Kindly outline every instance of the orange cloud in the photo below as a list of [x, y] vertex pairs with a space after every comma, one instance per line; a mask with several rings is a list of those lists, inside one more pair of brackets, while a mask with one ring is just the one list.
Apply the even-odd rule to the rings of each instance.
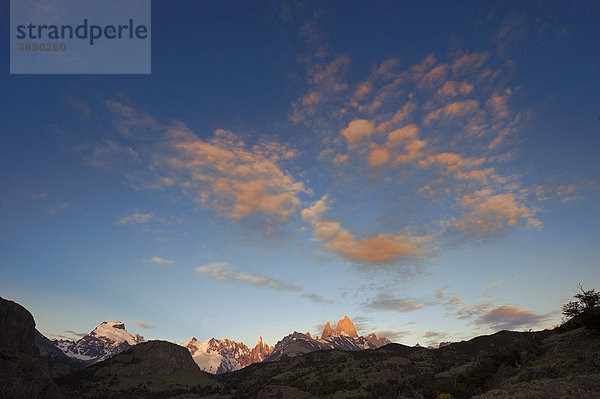
[[413, 237], [406, 235], [402, 235], [380, 234], [374, 237], [370, 237], [362, 239], [358, 239], [346, 229], [341, 229], [337, 235], [331, 240], [325, 244], [325, 247], [335, 250], [343, 256], [354, 262], [364, 262], [376, 264], [383, 264], [390, 263], [400, 257], [413, 257], [422, 255], [426, 252], [420, 247], [427, 239], [423, 237]]
[[427, 252], [422, 246], [427, 242], [433, 237], [419, 237], [406, 234], [397, 235], [389, 234], [380, 234], [376, 236], [358, 239], [346, 229], [342, 228], [340, 222], [320, 220], [324, 212], [329, 208], [326, 195], [321, 200], [317, 201], [310, 207], [302, 211], [303, 219], [313, 225], [314, 241], [325, 241], [324, 247], [335, 251], [343, 257], [353, 262], [379, 264], [393, 263], [400, 258], [421, 256]]
[[454, 75], [458, 75], [471, 74], [478, 69], [486, 62], [489, 57], [489, 53], [469, 53], [465, 54], [453, 62], [451, 66], [452, 72]]
[[392, 126], [400, 123], [407, 119], [417, 108], [415, 104], [408, 102], [401, 108], [397, 111], [395, 113], [391, 119], [381, 123], [377, 128], [377, 130], [384, 131]]
[[[472, 168], [478, 167], [486, 162], [486, 158], [466, 158], [458, 154], [445, 152], [431, 155], [425, 159], [419, 161], [419, 166], [426, 167], [432, 164], [438, 164], [445, 167], [445, 169], [448, 173], [452, 172], [459, 179], [474, 179], [479, 180], [485, 183], [490, 176], [495, 172], [495, 168], [489, 168], [471, 169]], [[464, 169], [470, 169], [472, 170], [465, 171]]]
[[437, 91], [437, 96], [441, 98], [452, 98], [456, 97], [460, 95], [467, 95], [473, 90], [474, 86], [469, 83], [464, 81], [460, 82], [452, 81], [446, 81], [442, 87]]
[[390, 154], [388, 150], [384, 147], [380, 147], [374, 146], [370, 152], [368, 158], [370, 164], [376, 166], [386, 163], [389, 159], [390, 158]]
[[440, 64], [427, 73], [419, 82], [420, 86], [430, 88], [442, 85], [446, 80], [448, 75], [449, 69], [447, 64]]
[[329, 238], [333, 236], [340, 230], [341, 226], [339, 222], [325, 221], [321, 221], [316, 223], [314, 227], [314, 235], [317, 240], [321, 241]]
[[[419, 130], [416, 125], [408, 125], [398, 129], [397, 129], [389, 133], [386, 140], [386, 146], [391, 149], [396, 149], [396, 151], [405, 151], [405, 154], [398, 154], [394, 160], [395, 163], [400, 162], [406, 162], [414, 160], [423, 156], [424, 154], [420, 151], [427, 143], [427, 141], [420, 140], [417, 138]], [[403, 149], [398, 147], [403, 146]]]
[[472, 196], [466, 195], [461, 200], [462, 205], [472, 210], [455, 225], [469, 236], [476, 237], [484, 237], [494, 235], [506, 228], [520, 224], [524, 224], [528, 227], [539, 227], [541, 222], [534, 218], [534, 212], [518, 202], [517, 196], [511, 193], [499, 194], [493, 194], [491, 190], [480, 190]]
[[311, 207], [303, 209], [301, 212], [302, 219], [310, 223], [316, 223], [320, 220], [322, 215], [325, 211], [329, 209], [327, 202], [328, 198], [325, 194], [321, 199], [313, 203]]
[[347, 89], [348, 85], [344, 79], [344, 74], [350, 63], [350, 59], [345, 55], [340, 55], [334, 58], [329, 62], [323, 62], [323, 58], [328, 54], [317, 51], [317, 53], [309, 57], [305, 60], [308, 65], [308, 87], [304, 95], [297, 101], [292, 104], [293, 108], [293, 112], [290, 118], [293, 122], [300, 122], [313, 115], [318, 111], [318, 107], [323, 103], [325, 99], [329, 99], [334, 95]]
[[348, 127], [342, 130], [341, 134], [345, 137], [349, 144], [355, 143], [363, 139], [370, 137], [374, 129], [374, 125], [371, 121], [363, 119], [355, 119], [349, 123]]
[[436, 120], [443, 118], [454, 118], [466, 116], [471, 114], [479, 108], [479, 103], [475, 100], [469, 99], [471, 100], [457, 101], [447, 104], [443, 107], [435, 110], [426, 115], [424, 122], [427, 124], [431, 123]]

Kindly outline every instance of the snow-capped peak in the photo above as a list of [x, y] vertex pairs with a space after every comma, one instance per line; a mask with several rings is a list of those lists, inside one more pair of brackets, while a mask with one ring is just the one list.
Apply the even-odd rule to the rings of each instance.
[[95, 362], [103, 360], [127, 349], [132, 346], [145, 341], [143, 337], [138, 334], [132, 335], [125, 329], [125, 325], [119, 321], [103, 322], [88, 334], [77, 341], [54, 341], [54, 344], [64, 353], [68, 356], [86, 361]]
[[135, 345], [144, 341], [143, 337], [138, 334], [134, 335], [130, 334], [125, 328], [124, 323], [117, 321], [110, 321], [108, 322], [104, 321], [92, 331], [89, 335], [97, 338], [104, 337], [109, 339], [117, 343], [126, 342], [130, 345]]

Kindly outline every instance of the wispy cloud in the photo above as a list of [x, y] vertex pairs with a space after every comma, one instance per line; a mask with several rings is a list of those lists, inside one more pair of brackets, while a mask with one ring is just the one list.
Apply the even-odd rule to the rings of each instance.
[[465, 300], [460, 295], [448, 293], [447, 289], [443, 288], [436, 291], [434, 294], [418, 298], [402, 297], [397, 297], [387, 290], [383, 289], [376, 295], [364, 301], [363, 305], [366, 309], [388, 311], [394, 311], [404, 313], [418, 310], [436, 306], [442, 306], [448, 309], [453, 309], [462, 304]]
[[28, 198], [33, 199], [31, 200], [45, 199], [48, 197], [48, 193], [44, 192], [34, 193], [29, 192], [25, 194]]
[[438, 338], [444, 336], [444, 333], [433, 331], [428, 331], [424, 333], [423, 332], [423, 337], [428, 338]]
[[153, 219], [154, 215], [153, 213], [146, 213], [144, 214], [135, 212], [134, 214], [121, 217], [114, 222], [117, 224], [124, 225], [139, 224], [143, 224], [148, 222]]
[[61, 213], [65, 211], [69, 206], [70, 205], [66, 202], [64, 202], [53, 206], [49, 208], [48, 212], [54, 215], [60, 214]]
[[367, 309], [389, 311], [396, 311], [402, 313], [409, 312], [426, 308], [428, 305], [417, 300], [404, 298], [396, 298], [386, 293], [382, 293], [366, 300], [362, 305]]
[[237, 269], [231, 264], [224, 262], [212, 263], [202, 266], [197, 267], [194, 269], [198, 274], [210, 277], [219, 280], [227, 281], [232, 281], [251, 286], [263, 288], [267, 288], [279, 291], [299, 292], [302, 291], [302, 287], [297, 285], [286, 282], [282, 280], [251, 274]]
[[488, 295], [491, 295], [497, 291], [507, 286], [506, 282], [502, 280], [500, 280], [492, 283], [487, 287], [485, 288], [484, 293]]
[[391, 341], [393, 342], [397, 342], [403, 338], [411, 334], [411, 331], [402, 330], [398, 331], [394, 330], [379, 330], [375, 332], [376, 334], [379, 338], [383, 337], [387, 338]]
[[150, 329], [154, 328], [153, 325], [150, 324], [141, 320], [128, 320], [125, 322], [133, 324], [138, 328], [146, 329]]
[[467, 319], [476, 317], [487, 311], [494, 306], [493, 301], [489, 299], [485, 299], [480, 301], [474, 305], [464, 305], [458, 306], [454, 309], [454, 313], [455, 313], [458, 319]]
[[335, 302], [321, 295], [313, 293], [304, 293], [303, 292], [302, 297], [309, 299], [314, 302], [320, 304], [331, 304]]
[[263, 288], [285, 292], [293, 292], [300, 293], [301, 297], [311, 300], [313, 302], [321, 305], [335, 303], [331, 299], [315, 293], [306, 291], [302, 286], [282, 280], [255, 274], [240, 270], [227, 262], [216, 262], [194, 268], [199, 275], [208, 276], [217, 280], [229, 281], [258, 288]]
[[161, 266], [170, 266], [176, 263], [172, 260], [168, 260], [160, 257], [151, 257], [151, 258], [141, 261], [145, 263], [150, 263], [157, 264]]
[[65, 331], [65, 332], [78, 337], [83, 337], [87, 335], [89, 333], [85, 333], [77, 332], [70, 330]]

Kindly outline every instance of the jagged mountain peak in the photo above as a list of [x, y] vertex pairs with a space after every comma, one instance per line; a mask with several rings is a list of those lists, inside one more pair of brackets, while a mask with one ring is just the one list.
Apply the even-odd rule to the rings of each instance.
[[320, 338], [323, 339], [334, 335], [337, 336], [341, 336], [346, 335], [352, 337], [359, 337], [355, 327], [353, 323], [348, 316], [346, 316], [337, 323], [335, 330], [331, 328], [330, 322], [327, 322], [322, 333]]
[[332, 329], [329, 322], [327, 322], [321, 335], [321, 339], [324, 339], [334, 334], [335, 332], [336, 331]]
[[335, 329], [336, 334], [341, 335], [346, 334], [351, 337], [358, 337], [358, 335], [354, 325], [348, 316], [345, 316], [344, 318], [337, 323], [336, 330]]

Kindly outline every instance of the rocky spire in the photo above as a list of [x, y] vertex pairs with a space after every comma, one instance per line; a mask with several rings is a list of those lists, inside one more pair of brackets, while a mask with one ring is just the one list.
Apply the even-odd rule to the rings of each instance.
[[321, 339], [324, 339], [329, 336], [333, 335], [335, 331], [332, 329], [329, 322], [327, 322], [324, 328], [323, 332], [321, 336]]
[[342, 335], [342, 333], [344, 333], [352, 337], [358, 337], [358, 335], [354, 325], [348, 316], [345, 316], [343, 319], [338, 322], [335, 332], [338, 335]]
[[264, 360], [269, 354], [273, 352], [273, 347], [264, 342], [262, 336], [259, 336], [259, 340], [257, 344], [250, 352], [250, 363], [260, 362]]

